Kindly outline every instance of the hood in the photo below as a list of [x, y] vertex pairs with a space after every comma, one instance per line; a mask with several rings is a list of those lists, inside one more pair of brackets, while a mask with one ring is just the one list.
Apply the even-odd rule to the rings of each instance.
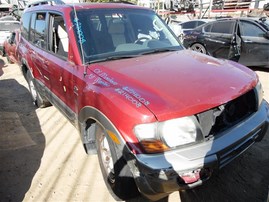
[[225, 60], [219, 60], [202, 54], [187, 50], [171, 52], [142, 56], [137, 58], [119, 60], [95, 64], [90, 66], [91, 70], [100, 75], [109, 82], [113, 84], [115, 88], [124, 91], [138, 100], [150, 110], [160, 122], [161, 121], [177, 117], [192, 115], [209, 109], [218, 106], [238, 97], [254, 87], [257, 82], [257, 77], [255, 73], [249, 69], [239, 64]]

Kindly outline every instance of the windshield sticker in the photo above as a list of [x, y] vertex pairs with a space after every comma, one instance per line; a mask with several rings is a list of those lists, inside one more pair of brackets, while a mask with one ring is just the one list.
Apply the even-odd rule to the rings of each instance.
[[79, 38], [79, 43], [82, 44], [86, 42], [85, 36], [82, 30], [82, 26], [81, 21], [80, 23], [77, 17], [76, 19], [75, 17], [74, 22], [76, 28], [77, 34]]

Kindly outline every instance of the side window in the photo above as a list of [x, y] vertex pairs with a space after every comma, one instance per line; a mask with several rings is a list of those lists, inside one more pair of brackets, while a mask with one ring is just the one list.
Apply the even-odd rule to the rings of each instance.
[[30, 41], [34, 43], [35, 39], [35, 23], [36, 15], [34, 12], [32, 15], [30, 27], [30, 35], [29, 33], [30, 37]]
[[199, 21], [197, 21], [197, 26], [199, 26], [203, 24], [205, 24], [205, 22]]
[[50, 25], [53, 27], [50, 29], [49, 38], [50, 43], [49, 47], [49, 51], [50, 51], [61, 57], [67, 58], [68, 54], [69, 42], [68, 34], [67, 34], [65, 22], [62, 16], [57, 14], [50, 14]]
[[241, 32], [242, 36], [249, 36], [256, 37], [260, 37], [264, 35], [264, 31], [260, 28], [254, 24], [250, 23], [251, 22], [242, 21], [240, 22], [241, 28]]
[[219, 22], [213, 23], [213, 25], [211, 29], [212, 34], [213, 33], [217, 33], [230, 34], [233, 32], [235, 22], [233, 21], [223, 21]]
[[34, 44], [35, 44], [40, 47], [45, 49], [47, 44], [45, 35], [46, 21], [46, 13], [38, 13], [36, 14], [35, 29], [35, 39]]
[[45, 32], [46, 26], [46, 13], [37, 13], [32, 15], [30, 29], [30, 41], [37, 46], [41, 48], [46, 49], [47, 43]]
[[21, 33], [24, 38], [29, 39], [29, 29], [31, 17], [31, 13], [24, 13], [22, 17], [22, 33]]
[[192, 22], [187, 22], [182, 25], [183, 30], [184, 29], [188, 29], [195, 28], [196, 22], [197, 21], [190, 21]]
[[209, 24], [205, 26], [204, 29], [205, 32], [211, 32], [212, 24]]

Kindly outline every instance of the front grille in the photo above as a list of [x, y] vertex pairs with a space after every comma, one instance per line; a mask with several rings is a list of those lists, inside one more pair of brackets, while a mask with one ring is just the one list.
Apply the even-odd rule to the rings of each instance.
[[252, 90], [231, 101], [227, 103], [207, 111], [197, 114], [197, 118], [201, 126], [202, 131], [205, 138], [209, 137], [213, 135], [214, 136], [220, 132], [225, 130], [233, 126], [244, 119], [249, 116], [256, 111], [257, 107], [257, 101], [254, 89], [252, 89]]

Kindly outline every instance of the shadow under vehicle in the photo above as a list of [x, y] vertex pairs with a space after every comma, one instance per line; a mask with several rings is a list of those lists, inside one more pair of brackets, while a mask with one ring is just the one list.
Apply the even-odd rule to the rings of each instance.
[[[0, 180], [2, 185], [0, 187], [0, 197], [1, 201], [23, 201], [25, 196], [31, 185], [33, 179], [40, 166], [45, 146], [45, 138], [41, 130], [39, 120], [36, 114], [36, 107], [31, 102], [28, 89], [9, 76], [9, 70], [5, 70], [5, 73], [1, 73], [2, 68], [11, 68], [6, 66], [4, 61], [0, 56], [0, 100], [1, 98], [0, 107], [0, 132], [1, 136], [0, 141]], [[8, 76], [4, 75], [8, 71]]]

